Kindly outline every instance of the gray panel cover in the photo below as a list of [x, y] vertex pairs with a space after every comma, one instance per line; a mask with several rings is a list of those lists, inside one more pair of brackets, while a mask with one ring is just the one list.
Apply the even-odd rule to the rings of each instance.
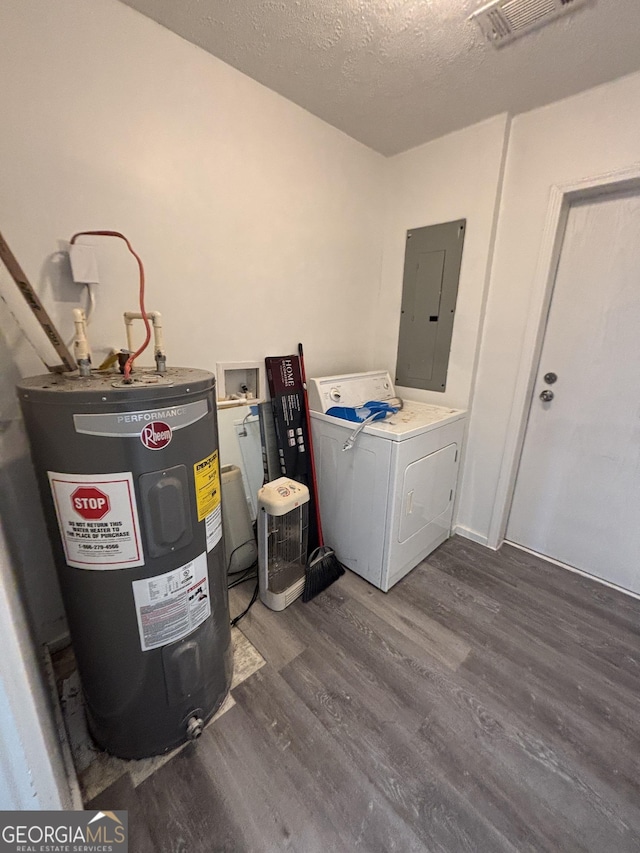
[[400, 328], [395, 383], [403, 386], [438, 391], [445, 391], [447, 373], [466, 223], [464, 219], [448, 223], [413, 229], [407, 232]]
[[189, 544], [193, 535], [188, 493], [187, 470], [183, 464], [171, 468], [140, 475], [139, 484], [147, 547], [147, 551], [151, 557], [159, 557], [177, 550]]

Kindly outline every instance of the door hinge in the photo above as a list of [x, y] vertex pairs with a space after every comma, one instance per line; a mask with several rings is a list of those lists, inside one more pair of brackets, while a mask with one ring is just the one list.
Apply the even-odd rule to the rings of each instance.
[[449, 501], [451, 502], [453, 494], [453, 490], [451, 490], [450, 493]]

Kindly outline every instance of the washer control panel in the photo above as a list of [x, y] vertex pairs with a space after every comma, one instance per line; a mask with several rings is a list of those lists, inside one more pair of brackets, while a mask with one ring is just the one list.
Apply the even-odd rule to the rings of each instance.
[[383, 401], [390, 399], [395, 396], [394, 387], [388, 372], [383, 370], [308, 379], [308, 386], [310, 410], [324, 413], [333, 406], [358, 407], [371, 400]]

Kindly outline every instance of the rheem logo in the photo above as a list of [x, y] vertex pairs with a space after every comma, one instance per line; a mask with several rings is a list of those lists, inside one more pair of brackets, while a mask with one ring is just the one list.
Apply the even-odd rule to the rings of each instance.
[[170, 425], [161, 421], [155, 421], [144, 426], [140, 434], [141, 441], [146, 448], [153, 450], [158, 450], [167, 446], [171, 440], [172, 436], [172, 431]]
[[76, 513], [86, 520], [101, 520], [111, 509], [109, 498], [106, 494], [96, 487], [79, 487], [72, 493], [71, 498], [72, 506]]

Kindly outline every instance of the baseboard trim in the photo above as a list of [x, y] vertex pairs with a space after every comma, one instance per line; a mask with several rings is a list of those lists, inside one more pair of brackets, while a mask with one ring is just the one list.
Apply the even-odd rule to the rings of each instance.
[[587, 572], [574, 567], [509, 540], [505, 540], [504, 544], [507, 544], [517, 549], [564, 569], [593, 581], [637, 600], [640, 600], [640, 594], [626, 589]]
[[454, 525], [452, 532], [455, 535], [459, 535], [486, 547], [490, 547], [488, 544], [488, 537], [461, 525]]

